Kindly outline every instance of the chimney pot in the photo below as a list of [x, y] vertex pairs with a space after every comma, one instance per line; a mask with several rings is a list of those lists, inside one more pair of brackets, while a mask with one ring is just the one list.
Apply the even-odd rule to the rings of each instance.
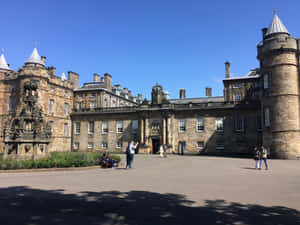
[[206, 87], [206, 97], [211, 97], [212, 95], [212, 88], [208, 87]]
[[184, 88], [181, 88], [180, 91], [179, 95], [180, 99], [185, 99], [186, 97], [186, 92]]
[[230, 78], [230, 64], [227, 60], [225, 63], [225, 78]]

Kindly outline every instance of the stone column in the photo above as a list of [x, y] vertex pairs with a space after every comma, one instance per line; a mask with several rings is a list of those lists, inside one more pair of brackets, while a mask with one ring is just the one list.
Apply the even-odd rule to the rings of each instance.
[[167, 137], [167, 131], [166, 122], [166, 118], [163, 118], [163, 145], [167, 144], [166, 143]]
[[144, 134], [145, 136], [144, 131], [144, 119], [143, 118], [139, 121], [141, 122], [140, 131], [140, 138], [141, 144], [144, 144]]
[[143, 138], [145, 138], [144, 142], [145, 140], [145, 145], [148, 146], [149, 144], [149, 139], [148, 141], [149, 137], [149, 119], [146, 118], [145, 121], [145, 137]]

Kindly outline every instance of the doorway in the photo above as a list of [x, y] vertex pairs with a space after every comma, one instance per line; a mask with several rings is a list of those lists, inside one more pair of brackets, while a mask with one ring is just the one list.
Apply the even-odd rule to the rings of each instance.
[[186, 146], [186, 142], [184, 141], [180, 141], [178, 144], [178, 154], [183, 155], [184, 155], [184, 151]]
[[152, 139], [152, 152], [153, 154], [157, 154], [159, 151], [160, 144], [160, 140], [158, 139]]

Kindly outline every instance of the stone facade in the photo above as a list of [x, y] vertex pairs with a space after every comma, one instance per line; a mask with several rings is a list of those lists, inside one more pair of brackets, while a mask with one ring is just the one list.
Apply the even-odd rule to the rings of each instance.
[[[186, 90], [182, 87], [178, 99], [170, 99], [168, 92], [164, 91], [162, 86], [157, 84], [152, 87], [151, 101], [142, 98], [140, 94], [136, 96], [127, 88], [122, 89], [120, 85], [112, 83], [112, 75], [106, 74], [102, 77], [96, 73], [92, 82], [84, 83], [82, 87], [78, 87], [79, 75], [73, 72], [68, 72], [68, 79], [63, 75], [57, 78], [54, 66], [45, 68], [45, 57], [39, 58], [36, 48], [22, 68], [16, 72], [9, 69], [4, 60], [4, 55], [0, 59], [0, 99], [2, 103], [0, 109], [0, 127], [1, 131], [0, 142], [0, 152], [33, 153], [43, 153], [38, 150], [40, 145], [49, 152], [54, 151], [99, 151], [124, 152], [130, 139], [140, 143], [138, 151], [142, 153], [157, 153], [160, 145], [166, 145], [168, 153], [180, 153], [226, 155], [251, 154], [254, 146], [263, 144], [268, 150], [272, 157], [291, 159], [299, 157], [300, 153], [299, 66], [300, 40], [292, 38], [276, 14], [268, 30], [263, 28], [263, 39], [257, 47], [260, 68], [252, 69], [247, 75], [239, 77], [231, 77], [229, 61], [225, 63], [224, 95], [211, 97], [212, 88], [206, 87], [206, 97], [194, 98], [187, 98]], [[16, 126], [15, 121], [22, 121], [28, 114], [22, 114], [22, 108], [27, 109], [24, 105], [24, 95], [28, 82], [36, 84], [34, 92], [36, 103], [30, 105], [32, 112], [40, 112], [37, 117], [39, 122], [32, 120], [33, 128], [28, 125]], [[41, 137], [33, 136], [23, 136], [28, 130], [33, 133], [42, 128]], [[11, 140], [12, 135], [17, 129], [18, 139]], [[11, 142], [17, 143], [16, 149], [11, 149]], [[28, 150], [28, 146], [32, 146], [32, 150]]]

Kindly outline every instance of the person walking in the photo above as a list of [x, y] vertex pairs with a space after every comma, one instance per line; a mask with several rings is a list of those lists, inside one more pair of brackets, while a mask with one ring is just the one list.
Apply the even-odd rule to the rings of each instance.
[[166, 152], [167, 154], [167, 145], [165, 143], [163, 146], [164, 153], [164, 157], [167, 157]]
[[265, 169], [268, 170], [267, 157], [267, 149], [263, 146], [262, 145], [261, 150], [260, 155], [261, 153], [260, 162], [260, 170], [262, 167], [262, 161], [264, 161]]
[[135, 145], [134, 142], [133, 140], [132, 140], [129, 146], [130, 153], [129, 168], [132, 168], [132, 165], [134, 158], [135, 151], [138, 145], [138, 141]]
[[164, 156], [164, 149], [163, 145], [160, 145], [160, 151], [159, 151], [160, 153], [160, 157], [163, 158]]
[[259, 169], [260, 167], [259, 163], [260, 159], [260, 152], [257, 146], [255, 146], [254, 149], [254, 155], [255, 165], [255, 169]]
[[126, 170], [129, 166], [130, 162], [130, 142], [128, 142], [128, 145], [126, 149]]

